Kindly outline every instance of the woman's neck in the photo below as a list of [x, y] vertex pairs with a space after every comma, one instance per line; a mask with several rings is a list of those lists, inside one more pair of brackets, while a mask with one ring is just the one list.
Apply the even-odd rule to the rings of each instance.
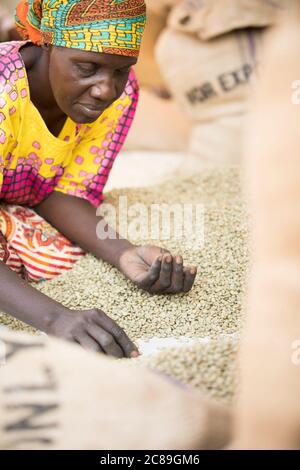
[[50, 52], [40, 47], [30, 43], [29, 43], [21, 48], [20, 53], [24, 62], [28, 78], [31, 100], [40, 113], [49, 130], [53, 135], [58, 136], [65, 123], [67, 117], [57, 105], [51, 89], [48, 72], [49, 68]]

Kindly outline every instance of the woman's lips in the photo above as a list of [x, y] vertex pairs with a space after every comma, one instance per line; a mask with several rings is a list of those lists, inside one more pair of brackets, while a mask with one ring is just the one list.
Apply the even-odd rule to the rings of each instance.
[[98, 118], [103, 112], [105, 108], [99, 108], [97, 109], [90, 107], [87, 105], [80, 103], [78, 103], [78, 104], [85, 115], [92, 118]]

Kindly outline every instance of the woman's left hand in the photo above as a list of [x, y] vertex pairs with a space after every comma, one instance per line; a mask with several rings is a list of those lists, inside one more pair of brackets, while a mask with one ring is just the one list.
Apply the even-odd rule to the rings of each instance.
[[143, 246], [134, 246], [126, 249], [121, 255], [119, 261], [119, 270], [136, 285], [140, 288], [154, 294], [174, 294], [182, 292], [188, 292], [193, 286], [197, 272], [197, 267], [184, 267], [182, 256], [178, 255], [173, 255], [168, 251], [156, 246], [149, 245]]

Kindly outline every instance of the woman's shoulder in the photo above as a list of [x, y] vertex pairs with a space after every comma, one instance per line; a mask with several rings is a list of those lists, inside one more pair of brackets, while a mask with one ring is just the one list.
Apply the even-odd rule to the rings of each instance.
[[24, 41], [15, 41], [13, 42], [0, 43], [0, 116], [1, 128], [6, 122], [6, 125], [19, 122], [20, 113], [24, 108], [28, 99], [28, 86], [25, 67], [19, 50], [24, 43]]
[[21, 41], [13, 41], [9, 42], [0, 43], [0, 84], [10, 83], [12, 86], [16, 82], [18, 78], [22, 79], [26, 76], [25, 66], [20, 53], [20, 48], [27, 42]]
[[24, 64], [22, 57], [20, 53], [20, 48], [27, 42], [21, 41], [14, 41], [12, 42], [0, 43], [0, 92], [13, 93], [12, 96], [13, 102], [15, 95], [12, 90], [16, 91], [18, 87], [18, 82], [22, 82], [21, 84], [23, 88], [26, 84], [26, 72]]
[[[14, 63], [15, 61], [20, 60], [20, 49], [25, 43], [26, 45], [26, 41], [10, 41], [8, 42], [1, 42], [0, 45], [0, 62], [4, 64], [10, 63]], [[23, 66], [22, 62], [19, 66]], [[0, 73], [4, 70], [0, 69]]]

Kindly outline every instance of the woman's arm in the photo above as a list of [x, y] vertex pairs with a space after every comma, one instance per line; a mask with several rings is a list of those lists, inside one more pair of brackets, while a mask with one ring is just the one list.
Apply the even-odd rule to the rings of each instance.
[[16, 318], [42, 331], [67, 340], [81, 344], [85, 348], [97, 352], [101, 352], [118, 357], [131, 357], [139, 355], [137, 349], [124, 332], [116, 323], [104, 314], [101, 310], [97, 309], [78, 311], [73, 311], [65, 307], [56, 301], [41, 293], [20, 277], [1, 261], [0, 263], [0, 310], [10, 314]]
[[134, 246], [128, 241], [120, 238], [118, 234], [112, 229], [107, 227], [111, 234], [111, 237], [105, 240], [100, 240], [97, 236], [96, 229], [100, 219], [96, 214], [96, 209], [86, 200], [73, 196], [66, 195], [62, 193], [54, 191], [47, 199], [34, 208], [37, 213], [45, 219], [67, 238], [79, 246], [85, 251], [91, 253], [98, 258], [103, 260], [118, 268], [120, 257], [125, 250]]
[[181, 256], [173, 256], [166, 250], [153, 246], [135, 246], [127, 240], [123, 239], [109, 226], [105, 226], [105, 231], [109, 232], [112, 236], [104, 240], [97, 237], [97, 225], [101, 219], [96, 213], [96, 209], [86, 200], [54, 191], [49, 197], [34, 209], [65, 236], [86, 251], [91, 253], [98, 258], [108, 262], [119, 269], [122, 273], [138, 286], [152, 293], [169, 293], [186, 292], [190, 290], [194, 282], [197, 271], [196, 267], [183, 268], [183, 261]]
[[16, 318], [40, 330], [48, 333], [51, 328], [51, 324], [56, 317], [65, 308], [60, 304], [38, 291], [1, 261], [0, 264], [0, 310], [10, 314]]

